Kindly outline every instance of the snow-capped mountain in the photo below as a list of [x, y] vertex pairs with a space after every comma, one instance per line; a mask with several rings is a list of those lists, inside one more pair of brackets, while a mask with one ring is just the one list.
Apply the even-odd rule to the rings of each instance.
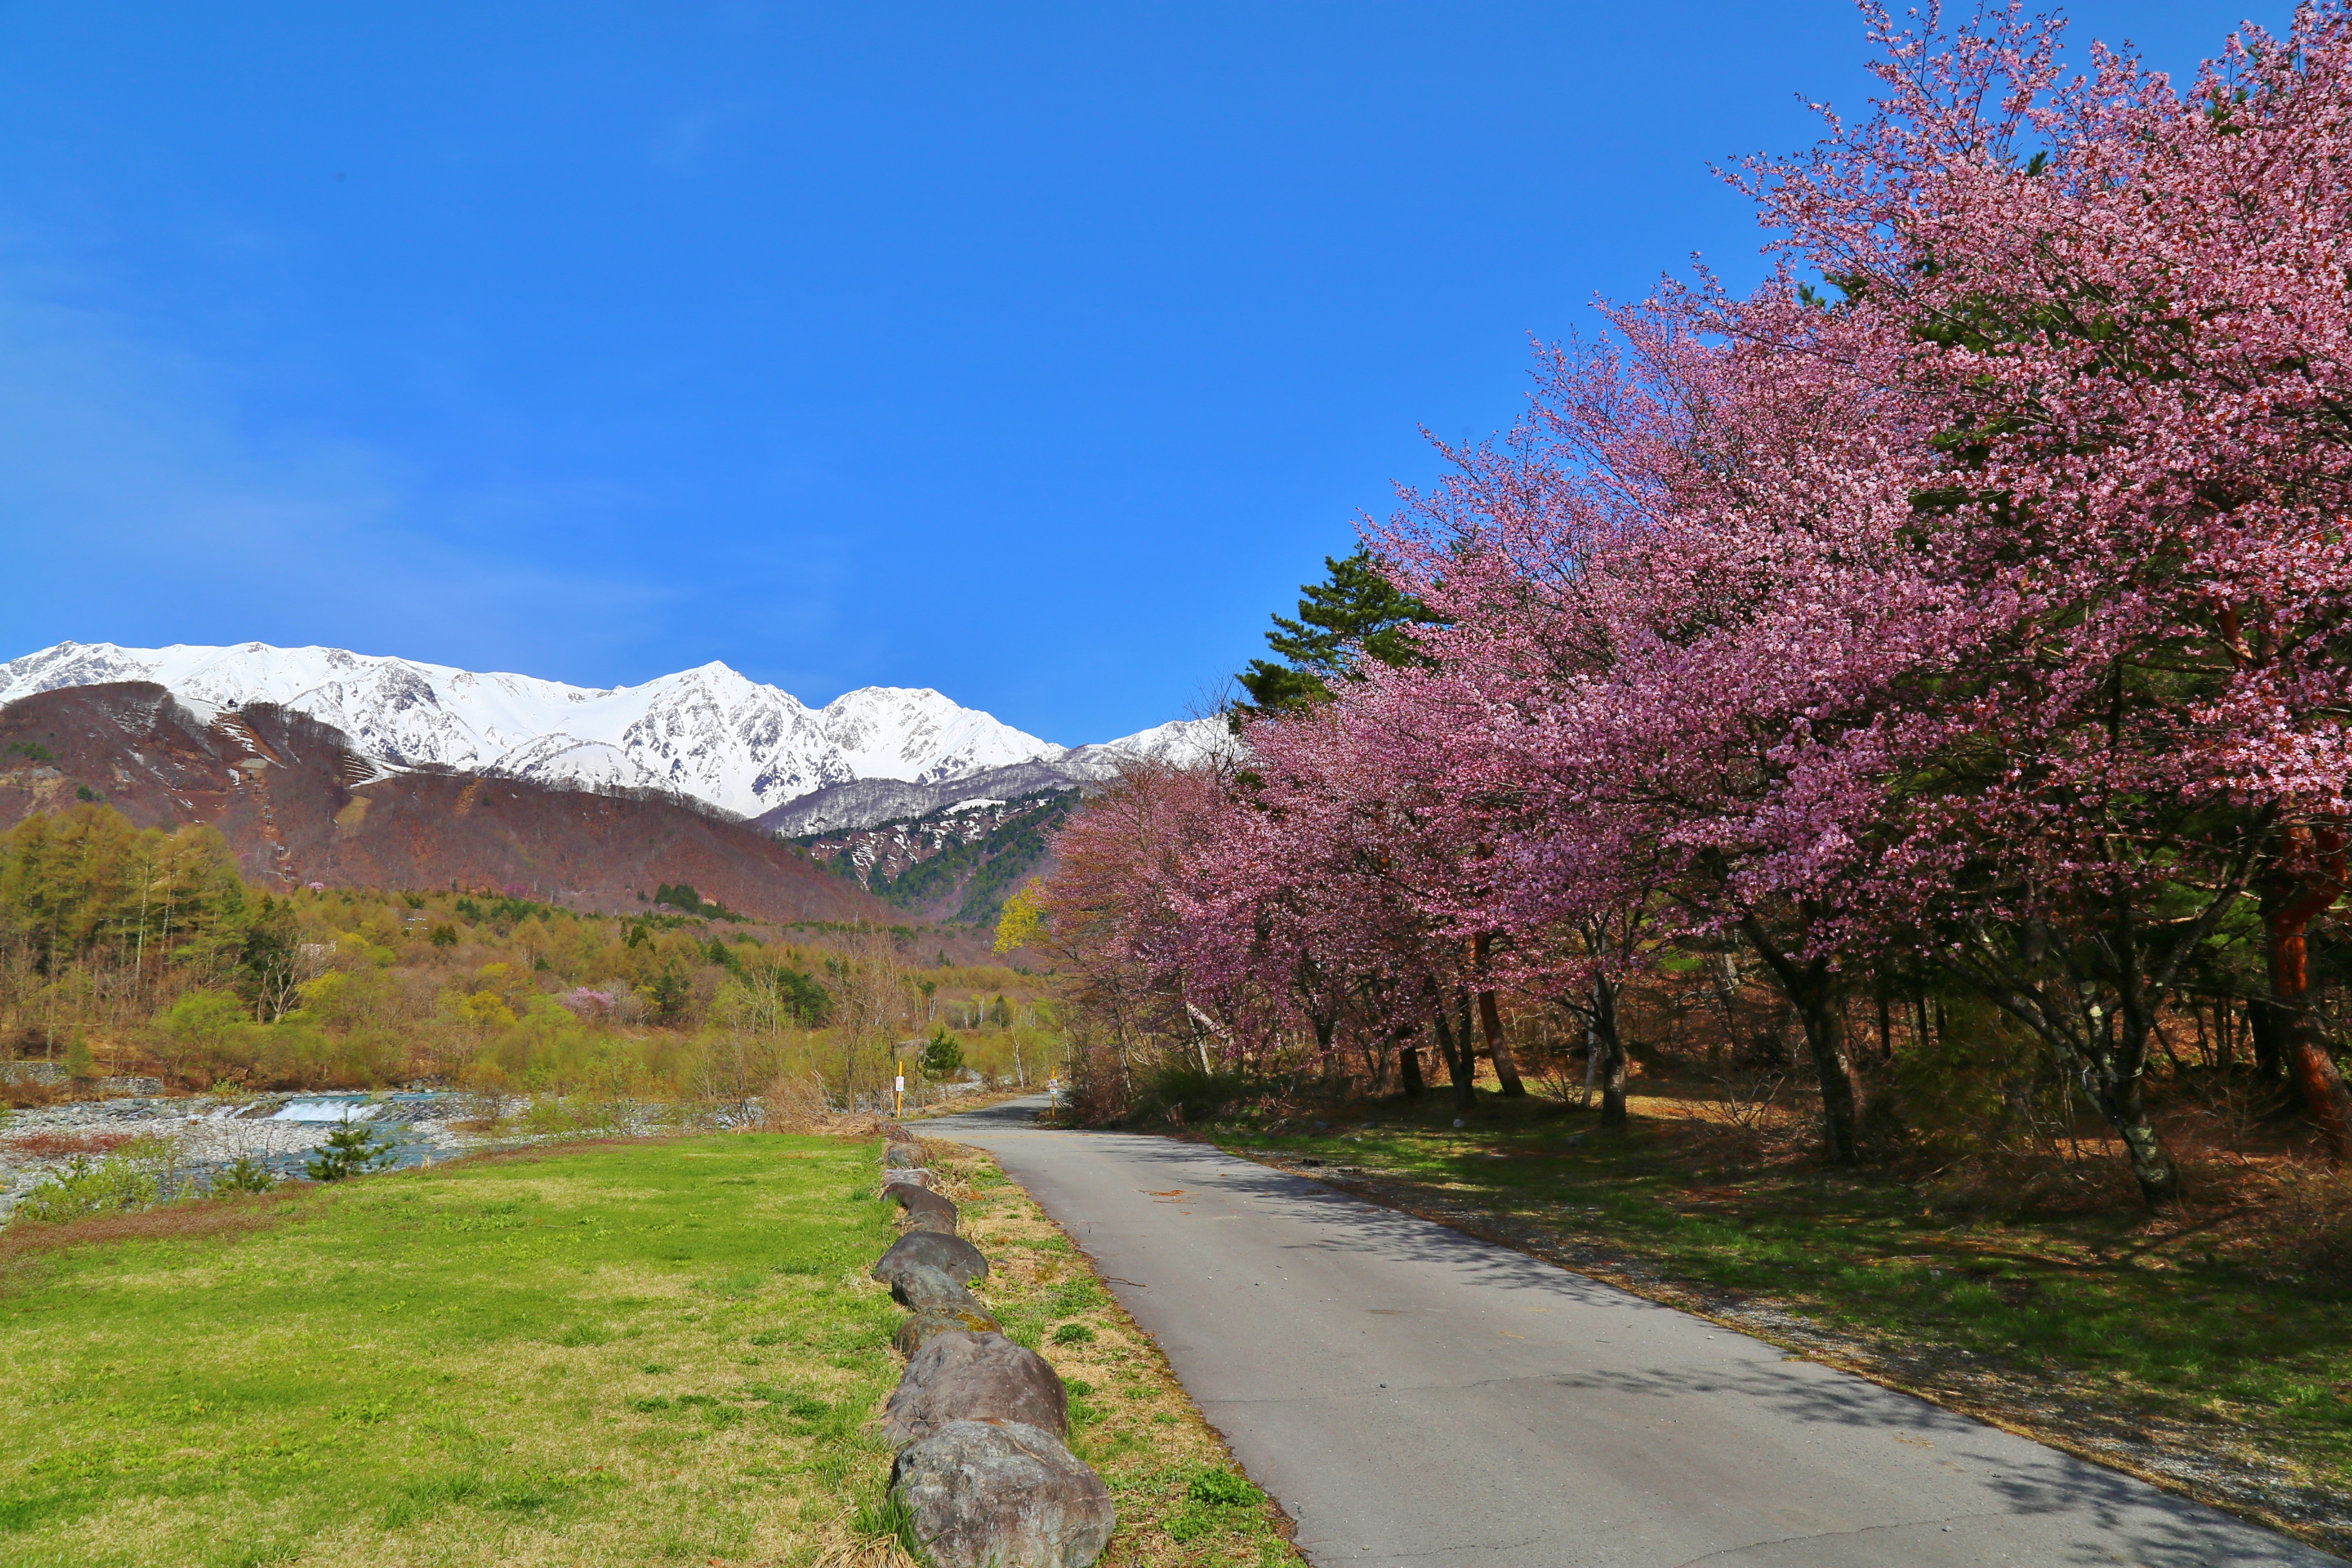
[[1178, 768], [1189, 767], [1232, 750], [1237, 743], [1223, 719], [1176, 720], [1116, 741], [1070, 749], [1057, 758], [1062, 766], [1084, 776], [1108, 778], [1121, 761], [1156, 762]]
[[518, 674], [484, 674], [418, 661], [320, 647], [281, 648], [263, 644], [146, 649], [66, 642], [0, 665], [0, 703], [60, 687], [133, 680], [159, 683], [186, 701], [221, 707], [268, 700], [340, 728], [358, 750], [394, 767], [438, 765], [558, 784], [666, 788], [752, 817], [830, 785], [870, 778], [934, 784], [1019, 763], [1070, 757], [1083, 772], [1108, 773], [1109, 753], [1151, 754], [1182, 762], [1195, 721], [1168, 725], [1101, 746], [1066, 749], [1020, 731], [927, 689], [861, 688], [814, 710], [781, 689], [751, 680], [718, 661], [631, 687], [593, 689]]
[[1183, 767], [1203, 763], [1239, 745], [1222, 719], [1175, 721], [1118, 741], [1079, 747], [939, 780], [916, 783], [877, 777], [829, 784], [769, 811], [758, 819], [761, 825], [791, 837], [837, 831], [929, 815], [972, 799], [1010, 799], [1047, 790], [1092, 789], [1116, 777], [1124, 763], [1153, 762]]
[[562, 783], [667, 788], [751, 816], [827, 784], [872, 776], [926, 782], [1063, 751], [928, 689], [866, 687], [814, 710], [782, 689], [751, 680], [718, 662], [633, 686], [597, 690], [511, 673], [482, 674], [435, 664], [319, 647], [174, 646], [155, 650], [66, 643], [0, 665], [0, 703], [54, 688], [127, 680], [154, 681], [184, 700], [223, 707], [261, 700], [303, 712], [342, 730], [358, 749], [397, 767], [432, 764]]

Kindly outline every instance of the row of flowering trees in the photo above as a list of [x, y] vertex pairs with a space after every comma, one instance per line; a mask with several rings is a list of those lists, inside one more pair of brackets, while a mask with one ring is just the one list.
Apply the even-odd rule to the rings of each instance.
[[1606, 337], [1546, 353], [1528, 416], [1505, 440], [1447, 451], [1449, 475], [1365, 540], [1387, 582], [1425, 608], [1401, 662], [1360, 658], [1318, 697], [1254, 712], [1234, 759], [1213, 769], [1136, 772], [1066, 828], [1045, 903], [1057, 944], [1104, 1026], [1236, 1062], [1290, 1049], [1433, 1051], [1465, 1094], [1475, 1054], [1517, 1089], [1504, 1009], [1543, 1003], [1582, 1017], [1612, 1117], [1623, 1111], [1620, 996], [1665, 953], [1739, 945], [1800, 1020], [1829, 1158], [1856, 1159], [1860, 1105], [1843, 1005], [1858, 984], [1896, 974], [1974, 995], [2038, 1038], [2097, 1103], [2151, 1205], [2174, 1201], [2181, 1182], [2142, 1094], [2158, 1020], [2222, 942], [2250, 931], [2265, 957], [2262, 1020], [2335, 1153], [2352, 1158], [2352, 1103], [2311, 1005], [2305, 937], [2345, 890], [2352, 435], [2352, 18], [2333, 0], [2305, 8], [2284, 37], [2246, 30], [2184, 90], [2127, 56], [2095, 48], [2080, 73], [2061, 69], [2055, 25], [1996, 9], [1948, 31], [1870, 11], [1882, 97], [1799, 158], [1753, 161], [1733, 176], [1759, 203], [1777, 270], [1744, 298], [1706, 278], [1609, 313]]

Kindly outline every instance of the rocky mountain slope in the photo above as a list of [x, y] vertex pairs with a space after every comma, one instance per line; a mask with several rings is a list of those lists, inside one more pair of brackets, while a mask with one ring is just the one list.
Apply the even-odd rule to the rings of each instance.
[[903, 921], [905, 915], [733, 815], [665, 793], [612, 789], [597, 794], [526, 779], [425, 768], [389, 769], [329, 724], [293, 710], [260, 700], [232, 707], [185, 702], [155, 683], [68, 685], [0, 706], [0, 829], [33, 813], [103, 801], [142, 826], [214, 826], [226, 836], [250, 879], [268, 885], [478, 889], [604, 912], [635, 912], [662, 883], [686, 883], [729, 909], [764, 921]]
[[1122, 761], [1141, 759], [1187, 766], [1234, 743], [1222, 720], [1176, 721], [1116, 742], [1069, 749], [1056, 754], [981, 770], [932, 782], [863, 778], [828, 785], [761, 815], [759, 824], [793, 839], [927, 816], [972, 799], [1012, 799], [1048, 791], [1093, 789], [1113, 777]]
[[818, 863], [918, 917], [989, 927], [996, 923], [1005, 900], [1030, 877], [1050, 868], [1050, 835], [1078, 801], [1079, 791], [1066, 788], [1010, 799], [968, 799], [922, 816], [807, 836], [796, 841]]

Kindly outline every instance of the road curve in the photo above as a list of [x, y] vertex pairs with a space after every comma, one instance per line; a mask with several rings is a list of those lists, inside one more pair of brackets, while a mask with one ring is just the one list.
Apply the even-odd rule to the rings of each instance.
[[2117, 1474], [1560, 1268], [1195, 1143], [1139, 1134], [1043, 1130], [1033, 1123], [1042, 1098], [917, 1123], [921, 1132], [987, 1148], [1090, 1256], [1250, 1473], [1297, 1521], [1298, 1546], [1317, 1567], [1482, 1568], [1976, 1568], [2128, 1564], [2139, 1568], [2317, 1568], [2341, 1560]]

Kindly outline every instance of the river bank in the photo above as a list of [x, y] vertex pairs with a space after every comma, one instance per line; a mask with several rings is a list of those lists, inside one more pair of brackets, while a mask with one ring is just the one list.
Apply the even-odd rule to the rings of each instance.
[[532, 1146], [584, 1135], [631, 1136], [735, 1129], [759, 1121], [758, 1102], [594, 1101], [417, 1089], [377, 1093], [276, 1093], [179, 1096], [139, 1095], [62, 1102], [13, 1112], [0, 1130], [0, 1224], [38, 1185], [85, 1163], [132, 1147], [161, 1167], [175, 1190], [207, 1191], [215, 1173], [245, 1159], [281, 1178], [300, 1177], [311, 1155], [340, 1125], [364, 1122], [388, 1148], [387, 1168], [411, 1168], [486, 1151]]

